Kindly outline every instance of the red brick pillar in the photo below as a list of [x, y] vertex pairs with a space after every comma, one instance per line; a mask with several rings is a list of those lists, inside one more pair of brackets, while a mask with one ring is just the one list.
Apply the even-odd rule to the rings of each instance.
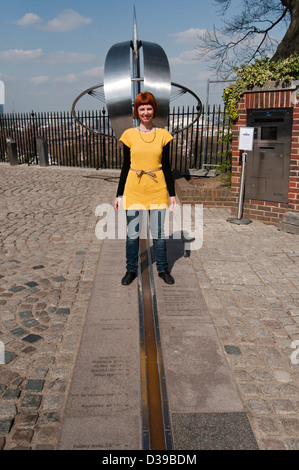
[[242, 160], [241, 153], [238, 148], [239, 142], [239, 133], [240, 127], [247, 127], [247, 109], [286, 108], [293, 107], [293, 120], [290, 163], [288, 203], [283, 203], [250, 199], [246, 198], [246, 192], [243, 209], [243, 216], [253, 219], [260, 220], [266, 223], [277, 225], [287, 211], [295, 211], [299, 213], [299, 102], [294, 95], [295, 85], [289, 87], [279, 86], [276, 83], [270, 82], [262, 88], [258, 87], [250, 91], [245, 92], [238, 105], [239, 117], [233, 126], [232, 153], [232, 173], [231, 184], [232, 206], [231, 212], [233, 217], [237, 215]]
[[292, 142], [290, 169], [289, 194], [289, 209], [295, 211], [299, 211], [299, 103], [294, 107], [293, 112], [293, 119]]

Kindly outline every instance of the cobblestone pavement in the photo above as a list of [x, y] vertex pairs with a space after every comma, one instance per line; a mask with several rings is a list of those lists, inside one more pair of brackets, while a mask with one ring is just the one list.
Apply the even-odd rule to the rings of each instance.
[[[45, 168], [0, 164], [1, 193], [0, 344], [4, 344], [6, 365], [0, 365], [0, 449], [56, 449], [58, 442], [65, 405], [79, 346], [95, 273], [102, 244], [95, 236], [95, 208], [99, 203], [112, 202], [116, 188], [116, 172], [51, 167]], [[256, 222], [246, 226], [233, 225], [226, 221], [229, 214], [225, 209], [204, 209], [204, 241], [201, 250], [191, 252], [190, 259], [205, 299], [260, 449], [299, 449], [299, 363], [299, 291], [299, 237], [278, 231], [276, 227]]]
[[92, 170], [48, 167], [44, 168], [21, 165], [16, 168], [2, 163], [0, 168], [1, 190], [0, 319], [0, 345], [4, 345], [6, 365], [0, 365], [0, 449], [56, 449], [63, 411], [81, 335], [101, 246], [101, 242], [96, 238], [94, 229], [98, 220], [95, 216], [95, 207], [102, 202], [112, 202], [115, 191], [117, 178], [113, 177], [113, 172]]
[[191, 252], [192, 262], [226, 356], [260, 449], [299, 450], [299, 291], [299, 236], [278, 231], [276, 227], [253, 221], [250, 225], [234, 225], [226, 221], [229, 214], [225, 209], [204, 209], [204, 241], [202, 250]]

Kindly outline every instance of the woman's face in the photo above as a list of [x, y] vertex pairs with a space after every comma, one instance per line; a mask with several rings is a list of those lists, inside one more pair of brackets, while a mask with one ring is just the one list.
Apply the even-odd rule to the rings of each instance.
[[154, 115], [154, 109], [152, 105], [146, 104], [147, 105], [142, 105], [138, 107], [138, 116], [142, 124], [148, 127], [152, 122]]

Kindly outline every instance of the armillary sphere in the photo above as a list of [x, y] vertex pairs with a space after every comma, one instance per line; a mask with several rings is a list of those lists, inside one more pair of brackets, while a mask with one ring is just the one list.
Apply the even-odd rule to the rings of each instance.
[[[91, 87], [80, 94], [75, 100], [72, 106], [72, 115], [78, 123], [92, 133], [113, 136], [118, 139], [126, 129], [133, 127], [133, 104], [139, 92], [146, 91], [152, 92], [158, 102], [158, 113], [154, 120], [154, 126], [159, 127], [166, 127], [169, 114], [170, 101], [189, 93], [196, 101], [196, 112], [192, 119], [186, 126], [182, 123], [177, 122], [169, 132], [176, 134], [192, 126], [199, 118], [202, 112], [202, 103], [195, 93], [181, 85], [171, 82], [169, 62], [165, 53], [161, 46], [155, 43], [138, 40], [136, 17], [134, 9], [133, 40], [114, 44], [107, 53], [104, 69], [104, 83]], [[97, 124], [90, 114], [86, 118], [86, 111], [93, 110], [95, 106], [94, 98], [102, 102], [107, 108], [109, 119], [109, 123], [104, 120], [104, 124]], [[85, 111], [84, 115], [80, 115], [79, 110]], [[111, 131], [111, 124], [113, 135]]]
[[[96, 100], [99, 102], [101, 107], [105, 107], [106, 103], [104, 91], [104, 83], [90, 87], [84, 91], [74, 100], [71, 111], [73, 117], [78, 124], [87, 130], [95, 134], [112, 137], [116, 137], [115, 135], [111, 135], [111, 128], [109, 132], [108, 122], [104, 127], [100, 127], [98, 123], [93, 119], [91, 119], [92, 115], [92, 110], [98, 109], [100, 105], [97, 105]], [[171, 134], [174, 135], [184, 131], [195, 124], [199, 119], [202, 113], [202, 102], [193, 91], [179, 84], [171, 82], [171, 88], [170, 103], [173, 103], [181, 97], [190, 94], [194, 99], [196, 111], [192, 117], [192, 121], [186, 125], [181, 127], [179, 122], [175, 129], [170, 130]], [[131, 119], [133, 124], [133, 103], [132, 106], [132, 115]]]

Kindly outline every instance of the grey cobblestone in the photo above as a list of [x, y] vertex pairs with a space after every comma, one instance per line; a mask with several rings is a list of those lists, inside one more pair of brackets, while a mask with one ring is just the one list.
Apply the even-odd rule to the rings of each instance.
[[2, 401], [0, 405], [0, 418], [1, 420], [5, 420], [10, 418], [14, 418], [15, 414], [16, 416], [17, 410], [15, 404], [10, 402]]
[[96, 238], [94, 229], [98, 219], [94, 215], [96, 206], [102, 202], [112, 202], [116, 191], [118, 172], [49, 167], [44, 169], [22, 165], [17, 167], [1, 164], [0, 173], [1, 184], [0, 293], [0, 340], [5, 344], [6, 364], [0, 366], [0, 449], [56, 449], [63, 412], [83, 326], [102, 242]]
[[[270, 450], [293, 450], [298, 448], [299, 412], [299, 365], [291, 362], [292, 341], [299, 340], [298, 316], [299, 298], [299, 241], [298, 236], [280, 232], [275, 227], [256, 222], [246, 226], [237, 226], [227, 222], [228, 211], [221, 209], [204, 209], [204, 240], [202, 250], [191, 252], [192, 262], [226, 355], [229, 366], [236, 382], [260, 449]], [[235, 355], [228, 349], [229, 345], [239, 349], [241, 354]], [[221, 315], [218, 314], [221, 305]]]

